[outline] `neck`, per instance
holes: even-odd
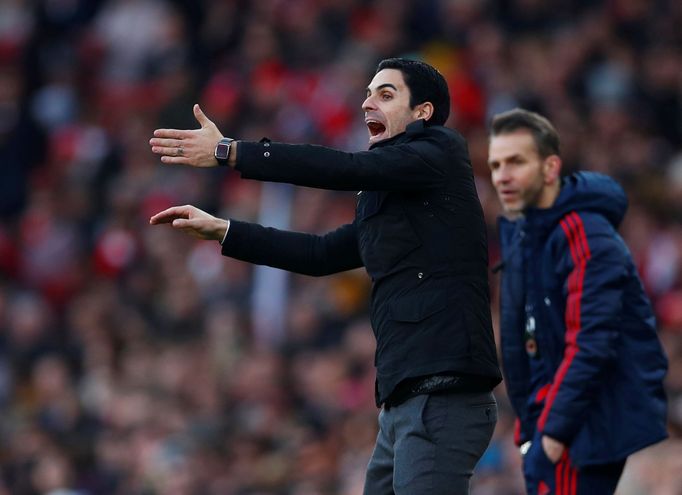
[[[556,200],[559,194],[561,185],[559,180],[558,180],[544,188],[542,192],[536,207],[540,209],[546,209],[552,207]]]

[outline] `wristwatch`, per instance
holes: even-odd
[[[228,159],[231,146],[234,140],[230,138],[222,138],[218,143],[215,148],[214,155],[220,166],[224,166],[228,165]]]

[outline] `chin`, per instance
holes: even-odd
[[[521,213],[522,213],[522,209],[521,205],[515,204],[504,204],[503,202],[503,210],[508,214],[513,215],[517,215]]]
[[[371,145],[380,142],[389,138],[389,136],[385,135],[383,133],[375,136],[370,136],[369,141],[369,145]]]

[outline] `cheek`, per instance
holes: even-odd
[[[537,182],[537,178],[532,174],[528,173],[524,169],[523,173],[517,174],[516,181],[520,188],[526,190],[535,188]]]
[[[538,189],[542,189],[545,183],[545,179],[544,175],[540,174],[539,174],[535,176],[534,176],[532,180],[530,182],[529,180],[530,184],[527,189],[532,189],[537,191]]]
[[[533,176],[531,177],[526,177],[524,181],[520,186],[523,198],[527,201],[534,199],[539,194],[543,187],[543,182],[542,177]]]
[[[392,132],[396,134],[404,131],[409,123],[410,123],[414,120],[411,115],[403,112],[398,113],[394,113],[390,119],[389,124],[389,128]]]
[[[500,182],[498,177],[495,173],[491,173],[491,175],[490,179],[492,184],[495,189],[497,189],[499,188],[499,184]]]
[[[499,171],[491,171],[491,182],[495,185],[499,184],[501,181],[501,175]]]

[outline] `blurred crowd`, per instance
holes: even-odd
[[[149,227],[150,215],[170,205],[190,203],[224,217],[259,221],[269,189],[223,170],[192,170],[162,166],[147,145],[156,127],[194,128],[191,104],[197,102],[226,135],[243,139],[317,143],[348,150],[366,149],[367,137],[360,106],[377,61],[388,56],[414,56],[437,66],[447,78],[453,98],[450,125],[466,136],[489,228],[490,260],[499,259],[495,223],[500,210],[488,177],[486,124],[493,114],[518,106],[545,113],[559,129],[566,171],[598,170],[616,177],[627,190],[631,205],[621,230],[632,251],[655,309],[670,368],[668,379],[670,440],[631,457],[619,490],[620,495],[680,495],[682,487],[682,205],[682,2],[669,0],[0,0],[0,495],[359,495],[376,433],[372,332],[367,317],[368,278],[362,269],[321,279],[287,275],[282,292],[286,302],[277,333],[256,332],[255,269],[220,255],[218,244],[193,240],[164,226]],[[497,390],[501,416],[492,444],[480,464],[471,490],[474,495],[515,495],[523,492],[518,451],[512,441],[512,416],[502,385]],[[285,195],[289,229],[322,233],[354,218],[355,194],[292,188]],[[497,320],[498,279],[491,274],[493,313]]]

